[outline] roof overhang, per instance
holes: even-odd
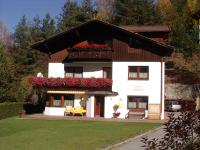
[[[173,51],[173,47],[172,47],[168,45],[157,42],[146,37],[140,34],[132,32],[129,31],[114,25],[97,20],[92,20],[82,24],[63,32],[53,36],[45,40],[40,41],[32,45],[31,47],[45,53],[51,54],[67,48],[73,47],[76,44],[83,41],[84,40],[89,39],[100,36],[106,36],[103,34],[107,33],[107,36],[110,36],[110,38],[115,38],[117,39],[125,42],[131,44],[130,41],[141,41],[139,42],[144,43],[148,46],[148,45],[152,47],[153,45],[154,49],[153,52],[161,56],[170,56]]]

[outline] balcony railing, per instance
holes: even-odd
[[[39,88],[81,88],[88,89],[86,88],[92,89],[90,88],[101,89],[111,89],[112,85],[112,81],[111,79],[97,78],[56,78],[38,77],[32,77],[29,79],[29,83],[33,86]]]
[[[68,60],[90,59],[97,59],[102,60],[100,59],[112,60],[112,52],[113,52],[111,48],[109,47],[107,48],[98,49],[92,48],[72,48],[68,50],[69,52]]]

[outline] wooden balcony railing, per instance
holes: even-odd
[[[69,53],[68,60],[81,60],[92,59],[99,60],[103,59],[108,60],[112,60],[112,50],[110,49],[105,49],[97,50],[91,49],[85,50],[79,49],[81,50],[76,49],[78,50],[69,50]]]

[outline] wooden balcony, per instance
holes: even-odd
[[[112,51],[113,53],[112,49],[103,49],[99,50],[93,49],[86,49],[88,50],[78,49],[74,50],[72,49],[67,50],[69,51],[69,54],[67,59],[70,60],[112,60]]]

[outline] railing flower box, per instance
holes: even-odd
[[[72,87],[89,88],[110,88],[112,85],[112,81],[111,79],[95,78],[56,78],[38,77],[32,77],[29,79],[29,83],[33,86],[41,88],[43,87],[47,88],[56,87],[56,88],[63,87]]]

